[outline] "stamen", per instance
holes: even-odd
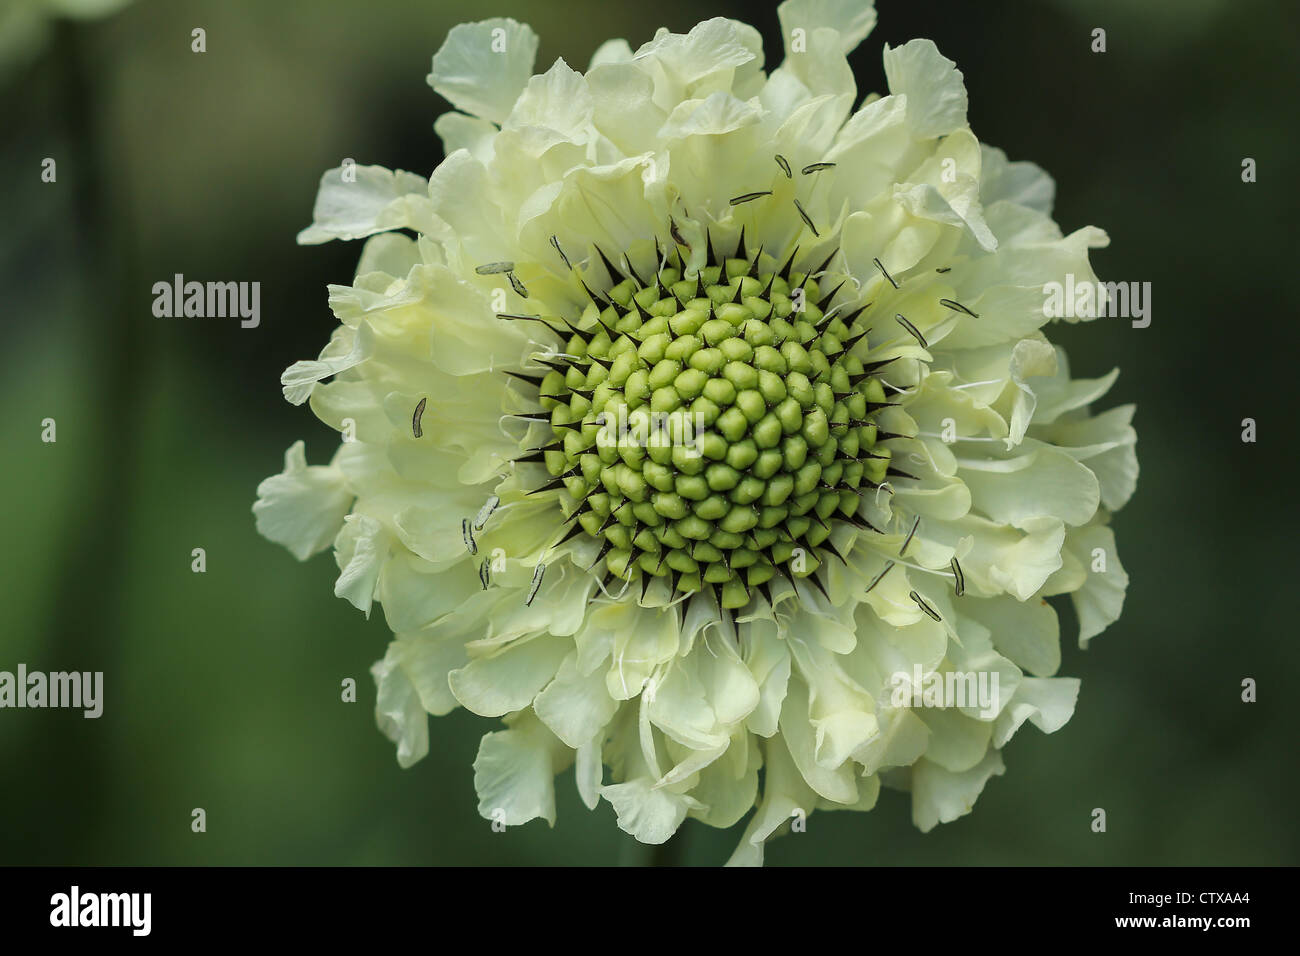
[[[872,579],[864,593],[864,596],[872,591],[880,582],[884,577],[895,565],[895,561],[891,560],[886,563],[884,568]]]
[[[813,233],[815,237],[820,237],[820,234],[812,220],[797,198],[792,200],[804,222]]]
[[[887,271],[879,258],[874,258],[873,262],[879,269],[884,276],[891,284],[895,289],[899,289],[899,285]]]
[[[900,313],[896,313],[895,318],[920,344],[924,348],[928,348],[928,343],[923,334],[908,320]]]
[[[427,403],[427,397],[423,397],[418,403],[414,411],[412,419],[412,426],[413,436],[417,439],[421,438],[423,433],[421,420]]]
[[[483,529],[491,515],[500,504],[500,499],[497,495],[493,494],[487,500],[478,513],[472,525],[473,529],[477,531]]]
[[[531,586],[525,601],[525,606],[530,606],[539,591],[546,569],[546,564],[539,564],[535,567],[532,579]]]
[[[920,524],[920,516],[917,516],[909,532],[900,549],[899,557],[904,557],[911,542]]]
[[[967,307],[953,300],[941,298],[938,303],[950,309],[962,312],[972,317],[979,318],[979,315]]]
[[[941,617],[915,590],[909,591],[909,596],[927,616],[936,621],[942,621]]]
[[[552,235],[549,240],[552,245],[565,263],[566,269],[571,272],[573,268],[572,264],[563,250],[556,235]]]

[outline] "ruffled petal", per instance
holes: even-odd
[[[538,719],[525,713],[507,730],[486,734],[482,739],[474,764],[474,785],[479,798],[478,810],[482,817],[508,826],[519,825],[540,817],[553,827],[555,820],[554,776],[568,765],[571,755]]]
[[[313,224],[298,234],[299,244],[318,244],[334,239],[356,239],[391,230],[405,228],[427,231],[432,227],[431,208],[428,197],[428,181],[420,176],[399,170],[390,171],[382,167],[350,165],[329,170],[322,176],[313,214]]]
[[[428,83],[458,109],[498,124],[505,120],[531,76],[539,39],[530,26],[507,18],[494,18],[452,28],[443,45],[434,56]]]
[[[270,540],[283,545],[299,560],[305,560],[328,547],[338,534],[354,497],[342,472],[332,466],[310,466],[306,464],[304,442],[295,441],[286,452],[283,472],[260,483],[257,491],[258,497],[252,508],[258,532]]]

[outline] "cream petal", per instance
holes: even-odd
[[[428,231],[432,207],[428,198],[428,181],[420,176],[399,170],[393,172],[381,166],[358,166],[354,164],[333,169],[323,174],[313,213],[313,224],[299,233],[299,244],[318,244],[334,239],[356,239],[395,229],[407,228]]]
[[[676,832],[689,811],[700,806],[699,802],[688,795],[654,788],[653,781],[647,778],[637,778],[622,783],[603,786],[599,793],[614,807],[619,827],[643,843],[655,845],[664,843]]]
[[[1086,467],[1061,450],[1033,440],[1027,440],[1018,447],[1023,453],[1013,457],[979,459],[959,455],[961,475],[971,492],[973,509],[984,514],[993,521],[1027,529],[1027,522],[1037,518],[1054,517],[1073,525],[1081,525],[1091,519],[1100,503],[1100,489],[1096,476]]]
[[[1027,719],[1045,733],[1052,733],[1064,726],[1073,714],[1080,687],[1080,680],[1072,678],[1026,678],[1021,684],[1006,710],[998,717],[993,734],[994,746],[1001,748]]]
[[[306,464],[304,442],[296,441],[285,453],[283,472],[260,483],[257,492],[258,497],[252,508],[258,532],[268,539],[284,546],[301,561],[326,549],[339,533],[354,497],[342,472],[332,466],[310,466]]]
[[[883,707],[877,713],[880,729],[880,733],[867,742],[853,755],[853,759],[862,765],[864,773],[873,775],[882,769],[911,766],[924,754],[929,745],[930,729],[910,708]]]
[[[368,238],[363,246],[356,273],[358,277],[377,272],[392,278],[406,277],[413,267],[422,261],[418,244],[403,234],[390,232],[377,234]]]
[[[298,362],[286,369],[281,378],[282,390],[287,401],[294,405],[300,405],[309,398],[317,383],[328,377],[339,374],[355,367],[368,359],[374,348],[375,338],[370,325],[363,323],[355,333],[345,326],[335,330],[330,342],[322,352],[318,360]]]
[[[543,635],[515,643],[487,656],[472,659],[466,666],[450,672],[449,683],[454,696],[469,710],[481,716],[498,717],[528,706],[538,694],[555,676],[568,650],[567,642],[561,638]]]
[[[791,44],[797,29],[808,33],[825,28],[834,31],[838,40],[841,54],[847,55],[854,50],[876,25],[877,18],[873,0],[785,0],[777,9],[788,57],[792,55]]]
[[[1113,408],[1093,417],[1061,421],[1034,429],[1034,436],[1058,446],[1070,456],[1083,463],[1093,472],[1099,483],[1101,502],[1108,510],[1115,511],[1124,506],[1135,491],[1139,470],[1135,447],[1137,437],[1131,423],[1136,407],[1130,404]]]
[[[612,719],[618,705],[607,693],[603,677],[600,673],[582,674],[577,667],[577,654],[575,650],[566,656],[554,679],[535,699],[533,705],[537,715],[566,746],[577,749],[592,741]]]
[[[334,587],[335,596],[345,598],[368,617],[376,594],[381,571],[388,558],[391,545],[391,536],[378,520],[367,515],[354,513],[347,516],[334,544],[336,561],[341,571]]]
[[[971,719],[955,709],[937,708],[923,708],[915,712],[930,731],[929,744],[925,753],[925,761],[953,774],[959,774],[970,770],[983,760],[988,748],[992,733],[992,723]]]
[[[529,26],[508,18],[494,18],[451,28],[442,47],[434,56],[428,82],[433,89],[462,111],[496,123],[505,120],[532,74],[539,38]]]
[[[1022,602],[1008,597],[996,597],[970,602],[962,607],[962,614],[979,622],[990,632],[994,647],[1019,667],[1036,676],[1046,677],[1055,673],[1060,665],[1059,623],[1055,612],[1047,602],[1040,599],[1033,599]]]
[[[823,766],[817,759],[819,732],[810,718],[811,701],[809,687],[801,677],[792,675],[780,718],[782,737],[799,772],[810,787],[821,797],[842,804],[851,804],[857,801],[859,795],[855,777],[851,765],[843,764],[834,768]]]
[[[390,645],[386,660],[391,659],[399,666],[416,691],[424,710],[437,717],[448,714],[459,706],[451,692],[448,682],[449,672],[465,665],[467,661],[464,645],[464,635],[448,628],[399,635]]]
[[[383,660],[376,662],[370,670],[377,684],[376,719],[380,730],[397,745],[397,759],[400,767],[408,768],[428,754],[428,715],[415,688],[402,664],[402,650],[393,642]]]
[[[747,721],[749,729],[759,737],[770,737],[777,733],[779,716],[784,699],[791,669],[791,659],[786,643],[778,637],[776,623],[756,620],[748,629],[749,639],[741,643],[745,652],[745,662],[759,688],[759,700]]]
[[[594,105],[585,77],[568,66],[563,59],[558,59],[546,73],[531,77],[503,126],[505,130],[533,127],[549,130],[563,141],[578,144],[585,144],[595,133],[592,124]]]
[[[577,749],[575,760],[575,775],[578,792],[585,806],[590,810],[595,810],[601,797],[599,792],[603,782],[603,768],[601,754],[601,740],[595,737]]]
[[[555,821],[554,776],[566,767],[572,755],[533,715],[525,713],[507,730],[486,734],[482,739],[474,764],[474,785],[479,798],[478,810],[482,817],[510,826],[519,825],[540,817],[553,826]]]
[[[486,164],[493,160],[493,144],[499,128],[488,120],[456,112],[442,114],[435,122],[434,129],[444,145],[444,154],[449,156],[460,150],[465,150],[478,162]]]
[[[594,122],[602,134],[607,137],[628,157],[655,151],[657,147],[657,132],[667,118],[667,113],[654,103],[654,83],[652,77],[635,63],[620,61],[594,66],[586,78],[592,100]]]
[[[983,162],[980,189],[980,199],[987,206],[1003,200],[1050,216],[1055,198],[1055,183],[1047,173],[1035,164],[1025,161],[1009,162],[1003,150],[982,143]]]
[[[756,35],[752,29],[723,18],[714,18],[696,25],[688,34],[673,34],[661,28],[654,39],[643,45],[636,51],[635,58],[652,71],[656,85],[655,103],[669,112],[684,100],[703,97],[730,88],[736,70],[756,59],[761,60],[761,51],[753,48]]]
[[[951,822],[970,812],[989,778],[1003,773],[1005,768],[998,750],[990,750],[978,764],[964,772],[954,773],[924,758],[915,763],[911,773],[912,809],[913,823],[923,832],[929,832],[937,824]]]
[[[1071,530],[1065,541],[1065,548],[1076,557],[1088,572],[1085,584],[1071,595],[1080,625],[1079,643],[1081,648],[1120,617],[1129,579],[1119,559],[1113,532],[1103,525],[1090,525]]]
[[[748,825],[737,848],[727,862],[727,866],[760,866],[763,862],[764,842],[779,829],[789,824],[794,817],[805,818],[818,803],[818,795],[808,785],[793,759],[782,736],[778,735],[762,743],[765,762],[763,796],[758,811]]]
[[[909,124],[920,136],[929,137],[943,136],[965,125],[968,103],[963,77],[954,62],[941,55],[933,42],[927,39],[914,39],[897,48],[891,48],[886,44],[883,57],[886,77],[890,91],[907,97],[907,113]]]

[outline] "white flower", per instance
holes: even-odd
[[[1051,733],[1071,717],[1079,682],[1061,677],[1057,616],[1044,597],[1071,594],[1086,642],[1118,617],[1127,583],[1107,520],[1132,494],[1137,474],[1130,406],[1092,417],[1087,409],[1115,379],[1072,380],[1064,354],[1043,336],[1045,282],[1095,280],[1087,255],[1107,237],[1092,226],[1064,236],[1050,217],[1054,184],[1041,170],[979,143],[967,125],[963,75],[926,39],[884,51],[890,96],[857,98],[846,56],[875,24],[866,3],[791,0],[779,8],[787,58],[768,76],[751,26],[715,18],[680,36],[663,31],[635,52],[621,40],[600,47],[586,75],[561,62],[533,76],[536,36],[506,18],[456,27],[434,59],[430,83],[459,109],[436,122],[448,156],[429,178],[367,166],[327,172],[305,242],[368,237],[354,284],[329,289],[339,326],[321,355],[284,373],[285,395],[349,436],[328,467],[306,467],[300,443],[259,490],[258,528],[303,559],[334,540],[339,594],[366,613],[378,601],[396,638],[376,668],[379,722],[406,766],[428,752],[427,718],[461,706],[506,724],[483,738],[473,775],[483,815],[513,825],[555,816],[554,775],[571,767],[586,805],[609,800],[622,828],[649,844],[666,841],[687,817],[729,828],[756,807],[732,862],[760,863],[764,841],[795,816],[821,808],[870,810],[883,783],[911,790],[914,823],[924,830],[968,812],[1022,723]],[[982,687],[982,699],[899,695],[901,674],[917,686]]]

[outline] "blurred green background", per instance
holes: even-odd
[[[781,49],[775,6],[735,3],[471,2],[467,0],[140,0],[112,17],[29,32],[0,68],[3,133],[0,392],[4,545],[0,550],[0,668],[104,670],[105,716],[93,721],[69,711],[0,710],[0,864],[620,864],[656,858],[618,830],[608,804],[589,814],[566,773],[558,781],[559,819],[496,833],[476,813],[470,762],[490,721],[462,712],[432,722],[430,757],[404,772],[374,724],[370,667],[389,639],[381,613],[368,622],[331,592],[336,569],[327,555],[302,565],[255,533],[250,508],[259,479],[279,471],[284,448],[304,436],[310,461],[326,461],[338,436],[280,397],[280,370],[319,351],[332,328],[325,284],[350,281],[360,244],[297,247],[321,173],[346,157],[427,174],[442,158],[431,123],[446,106],[424,83],[431,56],[454,23],[501,14],[530,22],[542,36],[539,70],[560,56],[581,69],[604,38],[645,42],[661,24],[680,31],[714,14],[753,21],[772,56]],[[1123,619],[1081,653],[1067,613],[1063,673],[1084,679],[1077,714],[1053,737],[1023,730],[972,815],[923,836],[911,826],[907,797],[887,791],[872,814],[815,814],[808,831],[770,844],[771,864],[1296,864],[1294,680],[1300,665],[1292,608],[1297,530],[1290,480],[1295,444],[1297,198],[1295,5],[1287,2],[941,3],[882,0],[879,28],[852,57],[861,92],[885,89],[880,46],[927,35],[964,70],[979,138],[1043,165],[1058,181],[1057,219],[1068,230],[1094,222],[1113,238],[1093,260],[1103,279],[1153,282],[1153,324],[1143,330],[1116,319],[1052,332],[1083,377],[1123,369],[1108,403],[1136,401],[1142,475],[1135,500],[1114,522],[1131,585]],[[151,285],[174,275],[262,282],[262,327],[245,330],[235,320],[153,318]],[[721,863],[740,836],[688,822],[658,860]],[[1259,703],[1240,702],[1242,678],[1259,680]],[[1258,419],[1259,443],[1242,444],[1240,420]],[[1258,183],[1241,183],[1242,157],[1258,160]],[[1092,808],[1108,810],[1108,833],[1090,832]],[[359,702],[340,702],[343,678],[357,679]],[[1092,28],[1107,29],[1107,53],[1090,52]],[[190,52],[192,28],[207,30],[207,53]],[[57,419],[57,444],[39,441],[44,418]],[[207,810],[207,833],[190,832],[193,807]],[[57,159],[57,183],[40,182],[43,158]],[[190,572],[194,547],[207,549],[207,573]]]

